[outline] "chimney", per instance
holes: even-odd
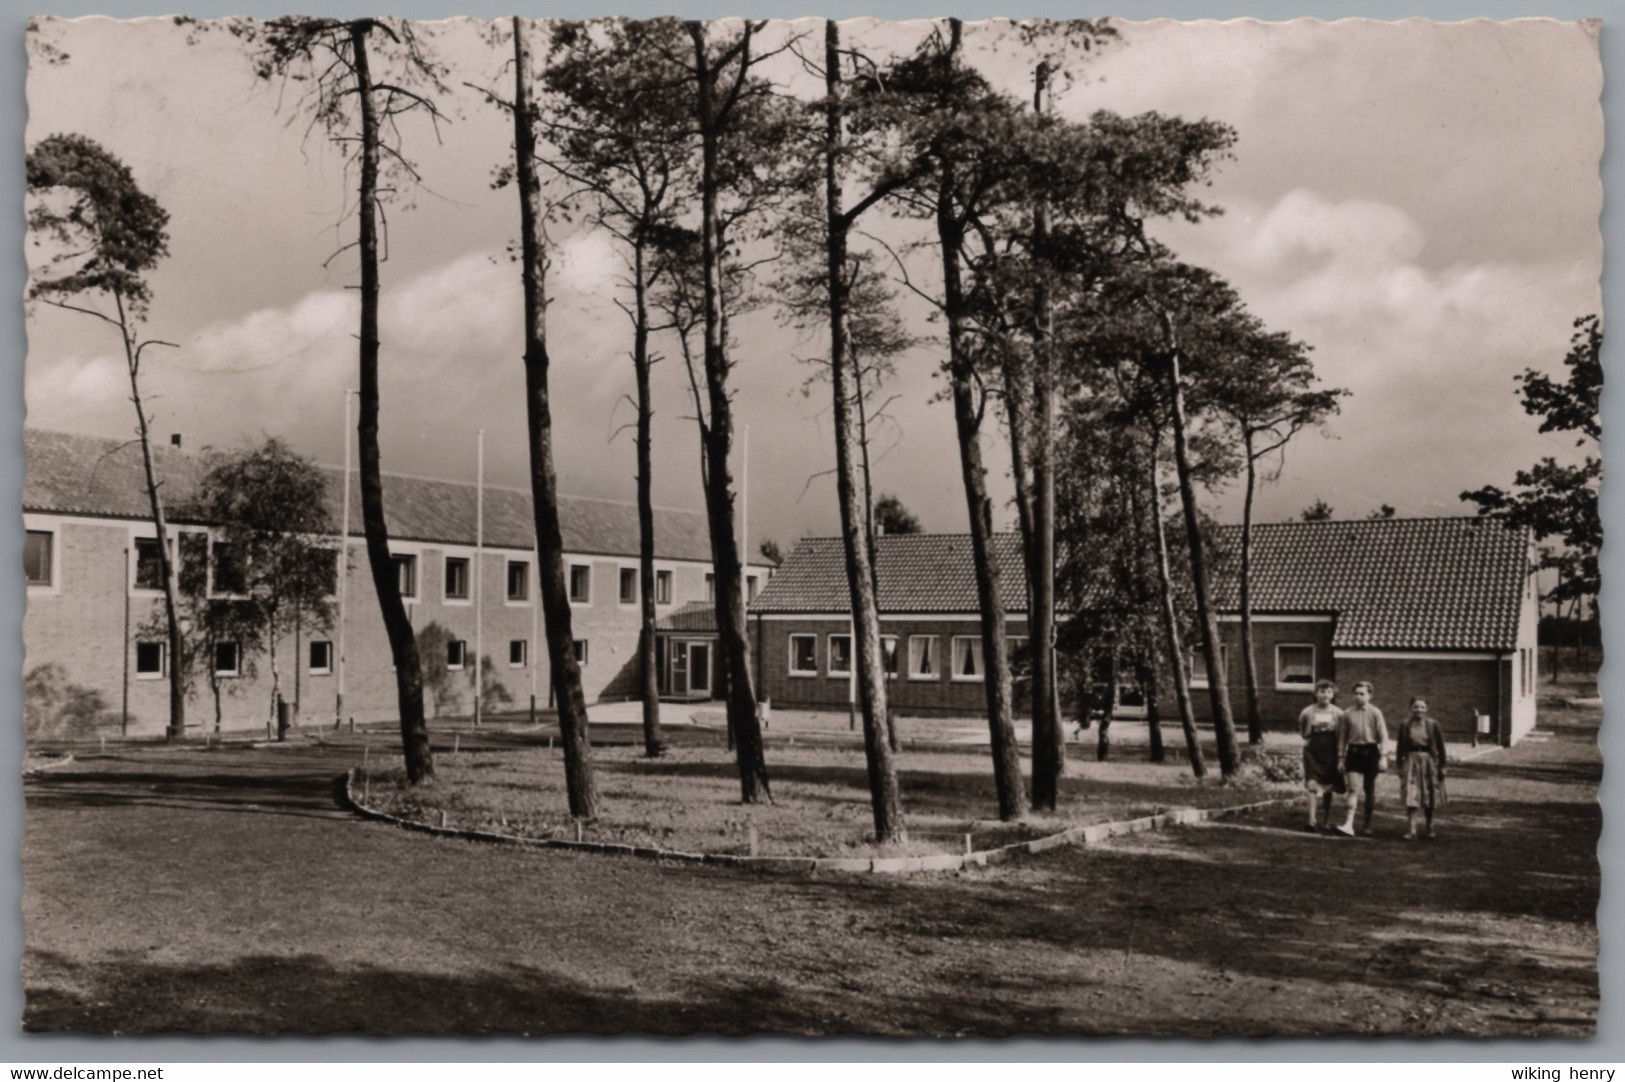
[[[876,537],[885,536],[885,527],[883,522],[876,521],[874,527],[874,532]]]
[[[178,433],[172,433],[170,437],[170,442],[172,447],[179,449],[182,447],[182,434]]]

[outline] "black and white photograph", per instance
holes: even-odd
[[[23,481],[22,1027],[28,1034],[996,1038],[1599,1037],[1602,241],[1601,21],[832,18],[775,18],[35,17],[27,21]]]

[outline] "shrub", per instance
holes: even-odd
[[[26,674],[24,682],[25,698],[24,724],[27,739],[89,739],[116,722],[99,691],[69,682],[65,668],[54,662],[37,665]]]

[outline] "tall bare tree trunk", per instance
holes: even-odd
[[[379,155],[379,126],[368,62],[367,39],[373,21],[364,19],[349,24],[362,126],[360,188],[358,196],[361,302],[358,440],[360,486],[365,541],[370,569],[394,661],[404,762],[409,780],[415,784],[433,778],[433,761],[424,713],[422,673],[416,639],[399,590],[398,577],[388,544],[388,530],[384,511],[379,438],[379,375],[377,194]]]
[[[1259,698],[1259,683],[1257,661],[1255,654],[1251,599],[1252,517],[1256,483],[1256,467],[1253,432],[1244,428],[1244,438],[1246,461],[1246,480],[1241,541],[1239,592],[1240,614],[1240,642],[1244,665],[1246,719],[1249,743],[1255,745],[1262,743],[1263,739]]]
[[[1167,359],[1175,459],[1199,624],[1201,628],[1203,654],[1208,676],[1209,697],[1221,773],[1225,777],[1233,776],[1239,765],[1239,753],[1221,656],[1217,620],[1213,610],[1207,561],[1200,530],[1188,442],[1178,345],[1169,350]]]
[[[637,467],[637,498],[639,519],[641,631],[639,645],[639,676],[645,756],[652,757],[663,755],[665,748],[660,721],[656,622],[657,624],[654,522],[652,495],[652,399],[650,383],[649,324],[647,301],[646,237],[641,227],[634,241],[634,337],[633,360],[636,375],[638,419],[636,445]]]
[[[586,710],[574,645],[558,508],[557,477],[553,458],[549,366],[545,324],[545,267],[541,233],[541,196],[535,161],[535,107],[530,98],[531,62],[524,19],[513,17],[516,90],[514,103],[516,168],[520,196],[522,275],[525,313],[524,359],[532,489],[541,596],[551,676],[559,723],[570,814],[581,820],[597,816],[597,799]]]
[[[856,653],[858,699],[862,720],[876,842],[896,842],[906,838],[888,718],[887,674],[882,652],[875,584],[871,562],[871,538],[866,535],[867,516],[854,448],[853,404],[856,397],[848,388],[847,275],[849,221],[845,213],[840,168],[843,154],[841,60],[838,23],[825,20],[826,125],[825,172],[831,377],[838,494]]]
[[[1134,666],[1135,679],[1141,689],[1144,700],[1148,732],[1150,760],[1156,764],[1165,761],[1164,739],[1161,727],[1160,700],[1156,682],[1158,676],[1154,656],[1148,657],[1141,654],[1136,658]],[[1132,477],[1126,485],[1134,553],[1133,561],[1136,584],[1135,594],[1138,601],[1143,601],[1145,585],[1148,581],[1145,503],[1137,479]]]
[[[1034,365],[1032,457],[1033,506],[1029,552],[1029,614],[1032,651],[1032,706],[1033,808],[1055,809],[1060,777],[1065,771],[1066,749],[1064,728],[1058,711],[1058,683],[1055,670],[1055,442],[1054,361],[1051,300],[1046,276],[1039,270],[1034,300],[1033,353]],[[1049,239],[1047,206],[1040,196],[1033,208],[1033,252],[1035,266],[1041,268]],[[1051,74],[1049,62],[1041,61],[1035,73],[1034,111],[1041,116],[1047,111]]]
[[[131,387],[131,396],[136,412],[150,512],[153,520],[160,563],[166,621],[168,663],[169,711],[166,740],[172,742],[184,738],[185,714],[185,686],[182,662],[183,643],[179,623],[176,562],[169,554],[167,523],[152,455],[149,426],[139,386],[139,353],[121,295],[115,290],[113,294]]]
[[[1206,775],[1206,767],[1195,722],[1173,590],[1165,522],[1161,506],[1160,483],[1155,446],[1159,435],[1153,432],[1152,455],[1150,465],[1150,483],[1152,518],[1155,525],[1158,576],[1163,622],[1170,670],[1184,738],[1193,775],[1199,778]]]
[[[1157,684],[1158,674],[1153,664],[1143,663],[1136,668],[1136,678],[1141,687],[1145,705],[1148,733],[1150,762],[1161,763],[1167,758],[1161,724],[1160,695]]]
[[[704,356],[710,422],[704,432],[707,471],[705,479],[713,561],[718,635],[728,677],[727,713],[736,751],[743,804],[757,803],[771,798],[749,655],[748,630],[741,588],[741,561],[734,520],[734,496],[730,463],[733,423],[732,403],[728,387],[729,361],[722,309],[722,259],[718,233],[719,145],[721,124],[714,99],[714,79],[703,23],[687,23],[695,51],[698,124],[702,153],[701,198],[701,252],[703,276]],[[736,63],[748,69],[751,23],[745,23],[745,40]]]
[[[960,454],[962,478],[966,497],[984,657],[984,678],[996,794],[1001,820],[1016,819],[1022,814],[1023,798],[1019,753],[1012,720],[1011,681],[1006,644],[1006,616],[997,555],[993,548],[992,508],[987,492],[980,442],[981,423],[986,401],[977,403],[974,365],[965,340],[966,311],[960,263],[965,228],[954,207],[955,174],[952,160],[941,161],[936,204],[936,223],[942,264],[944,311],[948,337],[950,383]],[[962,23],[952,18],[949,63],[957,51],[962,37]]]

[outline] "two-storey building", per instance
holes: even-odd
[[[25,674],[58,665],[55,686],[72,688],[79,702],[99,701],[102,725],[139,735],[163,733],[168,714],[168,643],[153,628],[162,603],[159,563],[138,444],[26,428],[25,561],[28,606],[24,621]],[[386,474],[384,500],[398,587],[416,629],[438,624],[452,681],[441,710],[471,709],[479,650],[489,659],[484,681],[487,707],[550,702],[549,673],[543,643],[530,493],[496,486]],[[337,719],[339,682],[344,681],[344,715],[363,722],[397,716],[395,676],[362,537],[358,478],[351,474],[349,535],[341,562],[339,536],[314,541],[333,550],[335,604],[342,615],[329,627],[301,627],[277,644],[284,696],[296,700],[301,720]],[[635,695],[640,608],[636,506],[623,502],[563,496],[560,513],[575,646],[589,703]],[[709,599],[713,586],[708,530],[704,513],[659,509],[656,514],[656,605],[661,616]],[[271,711],[269,666],[223,644],[203,661],[222,682],[222,728],[262,727]],[[183,511],[204,470],[202,458],[174,447],[155,447],[173,546],[183,553],[215,550],[209,523],[189,520]],[[214,726],[213,707],[200,679],[188,711],[188,729]],[[340,524],[344,505],[343,470],[326,469],[331,519]],[[218,564],[210,568],[211,596],[230,596]],[[752,564],[748,579],[764,583],[772,568]],[[483,531],[475,522],[483,502]]]

